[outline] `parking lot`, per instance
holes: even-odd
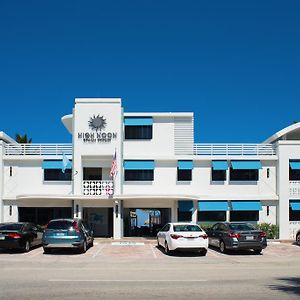
[[[68,258],[68,259],[76,261],[87,260],[124,260],[140,259],[149,260],[165,260],[188,259],[206,261],[208,262],[218,260],[236,262],[243,262],[248,260],[265,261],[269,261],[276,260],[283,257],[288,258],[295,258],[295,256],[300,256],[300,247],[292,243],[283,243],[275,242],[269,243],[267,248],[263,251],[261,255],[256,255],[250,251],[233,251],[226,254],[222,254],[215,248],[209,248],[207,255],[204,257],[192,252],[174,252],[173,255],[169,256],[165,254],[163,248],[157,248],[155,240],[121,241],[113,241],[109,239],[95,239],[94,246],[88,249],[86,253],[80,254],[74,250],[60,250],[56,251],[51,254],[44,254],[42,246],[33,249],[27,253],[23,253],[16,251],[12,251],[0,250],[0,260],[18,259],[19,260],[38,260],[42,259],[47,260],[60,260]]]
[[[176,253],[171,256],[164,255],[163,249],[156,248],[156,241],[143,240],[118,242],[104,239],[96,239],[94,247],[90,248],[85,254],[66,250],[57,252],[53,254],[44,254],[42,247],[36,248],[27,253],[0,251],[0,299],[80,299],[84,298],[93,299],[154,299],[158,298],[169,299],[219,299],[299,299],[300,293],[300,246],[284,243],[270,243],[260,256],[250,252],[233,252],[229,254],[222,254],[216,249],[209,249],[205,257],[192,253]]]

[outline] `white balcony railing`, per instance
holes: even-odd
[[[55,156],[62,155],[62,153],[66,154],[67,155],[72,155],[72,144],[6,144],[5,147],[5,155],[41,155],[45,156],[46,155]]]
[[[194,147],[193,151],[194,155],[204,155],[215,156],[219,155],[226,156],[234,155],[241,156],[253,156],[272,155],[276,155],[275,149],[272,144],[194,144]]]
[[[298,197],[296,198],[300,197],[300,181],[290,181],[289,189],[290,193],[290,197]]]
[[[110,196],[114,194],[114,185],[112,180],[84,180],[82,185],[83,191],[83,195],[87,195],[98,196],[103,195]]]

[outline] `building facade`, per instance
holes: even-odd
[[[91,98],[93,99],[76,99],[72,114],[62,117],[62,122],[72,136],[72,144],[19,144],[4,133],[0,133],[0,222],[19,221],[31,221],[44,225],[52,218],[76,217],[85,219],[92,227],[96,236],[112,237],[118,239],[125,236],[154,235],[157,228],[170,221],[190,221],[200,223],[208,223],[227,220],[277,224],[280,228],[279,233],[281,239],[292,239],[300,228],[300,123],[294,124],[278,132],[260,144],[194,144],[194,113],[128,113],[123,111],[121,99]]]

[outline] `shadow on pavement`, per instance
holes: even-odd
[[[160,246],[161,247],[156,246],[157,249],[165,255],[167,256],[174,257],[204,257],[204,255],[199,252],[195,251],[191,251],[187,250],[183,251],[172,251],[170,255],[165,254],[164,249],[164,248]]]
[[[300,278],[294,277],[287,277],[283,278],[277,278],[278,284],[274,284],[269,286],[269,288],[275,291],[280,291],[288,294],[299,295],[300,295]]]
[[[240,256],[253,256],[251,255],[259,256],[263,255],[263,253],[264,249],[260,254],[255,253],[253,250],[227,250],[225,254],[224,252],[225,255]],[[211,246],[209,246],[209,249],[213,250],[219,253],[221,253],[219,248]]]

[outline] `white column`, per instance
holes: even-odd
[[[113,238],[116,239],[121,239],[123,236],[123,201],[121,200],[114,200],[113,215]]]
[[[177,222],[178,220],[178,208],[177,210],[178,205],[178,201],[176,199],[175,201],[174,199],[173,204],[171,208],[171,222]]]
[[[74,203],[74,218],[77,218],[82,219],[83,216],[82,209],[81,201],[79,200],[75,200]]]
[[[198,209],[198,202],[197,200],[193,200],[193,206],[192,217],[192,221],[193,223],[197,223]]]

